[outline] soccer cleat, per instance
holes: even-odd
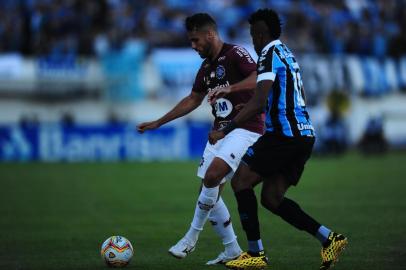
[[[195,250],[195,245],[191,243],[186,238],[182,238],[177,244],[171,247],[168,251],[170,254],[179,259],[182,259],[186,257],[187,255]]]
[[[224,251],[220,253],[216,259],[208,261],[206,264],[207,265],[211,265],[224,264],[232,260],[233,260],[237,259],[240,255],[241,254],[241,250],[239,250],[233,254],[229,254],[228,252]]]
[[[253,270],[264,269],[268,264],[268,259],[265,255],[264,251],[260,251],[257,256],[252,255],[247,252],[243,252],[237,259],[229,261],[225,265],[228,269],[241,270]]]
[[[331,232],[326,243],[322,246],[324,246],[321,251],[322,263],[320,267],[320,270],[325,270],[329,269],[333,267],[334,263],[338,261],[338,258],[340,254],[345,248],[347,246],[348,242],[347,238],[344,235]]]

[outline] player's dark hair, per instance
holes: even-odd
[[[213,18],[208,14],[206,13],[197,13],[191,16],[190,16],[185,19],[185,26],[187,31],[197,31],[204,27],[208,26],[217,31],[217,25]]]
[[[252,13],[248,20],[251,25],[257,22],[262,21],[267,25],[271,38],[276,39],[280,38],[281,32],[281,23],[280,19],[278,15],[274,10],[270,9],[260,9],[253,13]]]

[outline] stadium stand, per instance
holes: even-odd
[[[17,0],[2,0],[0,4],[0,125],[6,128],[2,136],[10,139],[14,133],[6,126],[21,123],[59,123],[68,119],[71,124],[91,125],[118,122],[129,124],[158,117],[189,91],[201,59],[190,47],[184,31],[183,21],[186,16],[196,12],[207,12],[217,19],[220,34],[225,41],[245,45],[255,57],[251,43],[247,18],[250,13],[261,7],[272,7],[282,15],[283,33],[282,39],[296,52],[301,68],[311,113],[321,137],[333,130],[336,122],[326,102],[331,93],[337,91],[348,97],[348,104],[342,112],[341,132],[348,129],[348,138],[339,138],[347,145],[355,145],[361,138],[368,126],[370,119],[382,118],[382,129],[390,145],[406,145],[406,112],[404,106],[406,99],[406,9],[404,1],[366,0],[325,1],[307,0],[212,0],[192,1],[170,0]],[[194,123],[209,122],[211,109],[206,107],[192,113],[188,119]],[[337,134],[333,134],[328,138],[335,138]]]

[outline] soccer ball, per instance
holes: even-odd
[[[101,255],[104,260],[108,266],[113,267],[125,267],[130,261],[133,256],[133,249],[132,245],[129,240],[124,237],[120,236],[111,236],[102,243],[101,250]]]

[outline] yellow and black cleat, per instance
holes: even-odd
[[[252,255],[247,252],[244,252],[236,259],[228,262],[224,265],[229,269],[240,270],[255,270],[264,269],[268,264],[268,259],[265,255],[264,251],[262,251],[257,255]]]
[[[334,264],[338,261],[338,257],[348,244],[348,240],[347,239],[344,235],[331,232],[326,243],[322,249],[321,251],[322,263],[320,267],[320,270],[326,270],[332,268]]]

